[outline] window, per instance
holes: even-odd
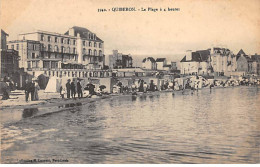
[[[19,50],[19,44],[16,45],[16,50]]]
[[[89,55],[92,55],[92,51],[93,50],[89,49]]]
[[[55,54],[55,59],[57,59],[57,54]]]
[[[52,49],[52,47],[49,43],[48,47],[48,51],[51,51]]]
[[[84,47],[83,49],[83,54],[87,53],[86,52],[86,49]]]
[[[70,47],[67,48],[67,53],[70,53]]]
[[[36,45],[35,44],[31,45],[33,46],[33,50],[36,50]]]
[[[97,56],[97,52],[98,51],[94,50],[94,56]]]
[[[11,49],[14,49],[14,45],[11,45]]]
[[[45,35],[41,34],[41,41],[44,41],[44,36]]]
[[[85,41],[83,41],[83,46],[85,46]]]
[[[54,48],[55,52],[59,52],[59,49],[57,45],[56,44]]]
[[[6,46],[7,48],[8,50],[8,45]],[[3,43],[3,42],[2,41],[2,43]]]
[[[61,52],[64,53],[64,46],[61,46]]]
[[[59,42],[58,41],[58,37],[55,37],[55,43]]]
[[[102,48],[102,43],[99,43],[99,48]]]
[[[102,56],[102,51],[100,49],[99,54],[99,56]]]
[[[31,62],[29,60],[27,63],[28,68],[31,68]]]
[[[97,43],[95,41],[94,46],[95,47],[97,47]]]
[[[73,40],[73,45],[75,45],[76,44],[76,40]]]
[[[32,53],[32,59],[35,59],[35,53]]]
[[[36,62],[34,61],[32,61],[32,68],[35,68],[36,66]]]
[[[61,43],[64,43],[64,39],[62,37],[61,39]]]
[[[92,43],[90,41],[89,43],[89,47],[92,47]]]
[[[51,42],[51,36],[48,36],[48,42]]]
[[[68,39],[67,42],[67,44],[70,44],[70,39]]]
[[[43,50],[46,51],[46,47],[47,46],[43,45]]]
[[[76,50],[77,49],[73,48],[73,54],[76,54]]]

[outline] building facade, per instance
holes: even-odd
[[[146,57],[148,58],[144,58],[142,62],[142,68],[148,70],[156,70],[157,69],[157,65],[155,59],[152,57]]]
[[[85,28],[79,27],[74,26],[67,31],[63,34],[56,33],[44,31],[38,31],[29,33],[19,34],[19,40],[13,41],[8,41],[8,47],[13,48],[18,51],[21,56],[21,60],[20,64],[23,69],[34,76],[37,76],[43,73],[52,76],[64,76],[62,75],[71,76],[82,76],[82,72],[89,70],[102,70],[104,66],[105,61],[104,48],[104,42],[94,33]]]
[[[19,65],[18,63],[19,59],[18,52],[12,49],[8,49],[7,44],[7,40],[8,34],[2,30],[1,31],[1,47],[0,51],[1,61],[0,66],[1,64],[1,78],[8,77],[13,80],[14,80],[14,76],[15,76],[19,69]]]
[[[215,47],[216,48],[211,48],[210,53],[210,65],[213,69],[214,73],[217,75],[224,75],[229,74],[236,71],[237,69],[236,57],[229,49],[225,48],[221,48]]]
[[[157,58],[156,61],[157,66],[157,70],[165,70],[165,67],[167,64],[166,58]]]
[[[202,50],[194,52],[193,52],[190,50],[189,49],[186,53],[186,54],[182,60],[180,61],[181,73],[181,74],[192,75],[207,75],[211,73],[209,64],[210,52],[209,50]]]
[[[132,68],[133,62],[132,56],[130,54],[126,55],[123,54],[118,52],[118,50],[113,50],[113,54],[111,55],[109,55],[109,68],[112,69],[130,68]]]

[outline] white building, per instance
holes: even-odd
[[[143,69],[152,70],[156,70],[157,69],[157,65],[155,59],[151,57],[146,57],[148,58],[143,59],[142,63],[142,67]]]
[[[196,75],[206,75],[210,73],[209,63],[210,51],[208,50],[202,50],[194,52],[193,52],[190,50],[189,49],[186,53],[186,54],[184,57],[180,62],[181,70],[181,74]]]

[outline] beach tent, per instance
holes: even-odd
[[[62,80],[56,77],[51,77],[49,80],[44,92],[49,93],[53,93],[58,92],[61,85],[61,81],[59,80]]]

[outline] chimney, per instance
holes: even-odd
[[[187,50],[186,53],[186,61],[191,61],[192,57],[192,50]]]
[[[214,54],[214,47],[211,47],[211,49],[210,54]]]
[[[71,36],[75,36],[75,32],[73,28],[70,28],[69,31],[69,35]]]

